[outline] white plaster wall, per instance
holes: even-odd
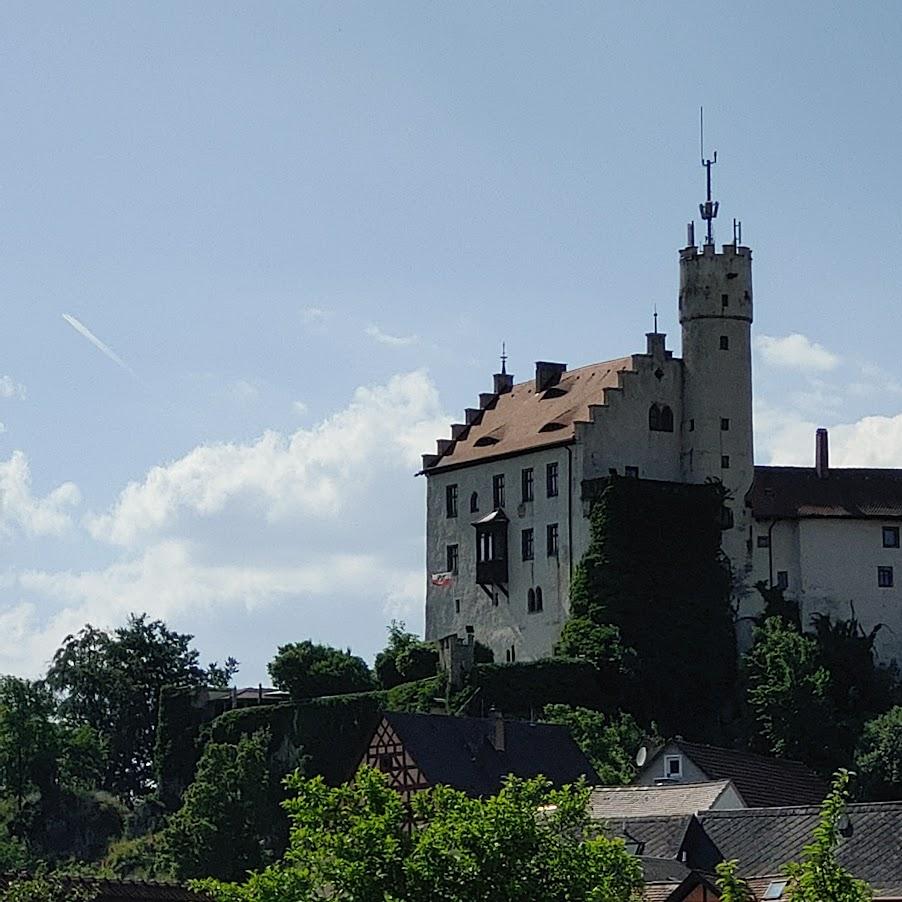
[[[467,466],[445,473],[440,472],[427,477],[427,568],[426,639],[434,640],[455,632],[463,637],[467,624],[474,627],[476,638],[492,648],[497,662],[506,662],[505,652],[513,646],[518,661],[534,660],[551,654],[569,610],[569,587],[571,548],[568,526],[569,503],[568,488],[569,459],[567,448],[560,447]],[[497,606],[476,583],[476,551],[474,522],[492,511],[492,477],[501,472],[505,477],[505,512],[510,520],[508,531],[509,599],[500,592]],[[447,544],[459,544],[460,570],[450,587],[431,586],[430,574],[445,571]],[[534,501],[521,504],[521,471],[528,466],[534,469]],[[447,484],[458,484],[458,517],[445,517],[445,493]],[[558,464],[558,497],[546,497],[546,466],[550,461]],[[521,560],[521,529],[534,529],[534,560]],[[546,554],[546,525],[558,523],[559,553],[555,558]],[[536,613],[527,612],[527,591],[538,586],[543,590],[543,611]],[[479,513],[469,513],[470,496],[473,491],[479,492]],[[572,509],[574,520],[582,516],[577,502]],[[455,599],[460,599],[460,614],[455,611]]]
[[[682,757],[682,776],[679,780],[680,783],[691,783],[710,782],[710,777],[700,769],[673,743],[668,743],[646,764],[633,781],[634,785],[642,785],[646,786],[655,785],[656,781],[665,777],[665,758],[669,756],[678,755]]]

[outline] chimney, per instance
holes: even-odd
[[[497,752],[505,752],[505,724],[501,713],[494,710],[493,715],[494,720],[493,724],[493,728],[492,746]]]
[[[567,369],[567,364],[540,361],[536,361],[536,368],[535,387],[536,395],[555,385],[559,382],[562,375]]]
[[[493,374],[493,383],[494,393],[498,395],[508,393],[512,390],[513,384],[513,375],[505,372]]]
[[[826,428],[818,428],[816,434],[816,451],[815,464],[816,474],[819,479],[824,479],[828,477],[829,473],[829,453],[828,432]]]

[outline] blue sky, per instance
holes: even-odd
[[[504,339],[515,375],[526,379],[535,359],[563,360],[574,366],[642,350],[655,303],[676,350],[677,252],[704,188],[698,153],[698,105],[705,104],[708,148],[720,152],[715,174],[722,240],[737,215],[755,257],[757,454],[759,462],[808,463],[815,425],[831,426],[835,463],[902,466],[902,377],[897,360],[902,288],[902,119],[898,111],[902,7],[893,3],[770,3],[690,8],[664,3],[5,3],[0,31],[0,310],[0,672],[39,673],[62,636],[85,622],[111,626],[142,609],[194,634],[205,658],[239,657],[245,683],[262,679],[277,644],[311,637],[373,656],[392,616],[422,627],[423,483],[412,476],[418,459],[489,383]],[[95,345],[64,314],[96,336],[124,365]]]

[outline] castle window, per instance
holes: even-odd
[[[455,613],[459,614],[461,609],[461,601],[459,598],[455,599]]]
[[[470,500],[470,512],[474,513],[479,511],[478,493],[474,491],[471,493]]]
[[[729,302],[729,298],[728,294],[721,294],[721,303],[723,308],[728,307]]]
[[[648,418],[650,431],[656,431],[673,432],[673,413],[671,409],[668,405],[664,405],[652,404],[649,410]]]
[[[493,476],[493,506],[495,510],[502,508],[504,505],[504,474],[497,474]]]
[[[521,533],[521,540],[522,560],[529,561],[534,559],[534,532],[532,528],[527,529],[523,529]]]
[[[770,536],[765,534],[757,535],[757,547],[761,549],[765,549],[770,548]]]
[[[889,566],[879,566],[877,569],[877,581],[878,587],[885,588],[891,588],[894,584],[894,578],[893,567]]]
[[[558,496],[558,462],[552,462],[547,464],[546,469],[546,491],[547,497],[554,497]]]
[[[458,488],[457,484],[446,485],[446,518],[455,518],[458,514]]]
[[[726,469],[730,468],[730,459],[729,455],[721,455],[721,468]]]
[[[546,532],[547,557],[557,556],[559,551],[559,538],[558,523],[548,524]]]
[[[624,471],[626,477],[631,478],[639,478],[639,468],[636,466],[625,466]]]
[[[690,419],[689,424],[689,431],[694,433],[695,429],[695,421],[694,419]]]
[[[729,337],[723,334],[720,338],[720,344],[719,346],[721,350],[729,350]]]
[[[534,473],[533,468],[526,468],[521,471],[522,502],[528,502],[533,501],[534,493]]]
[[[446,547],[446,571],[452,573],[457,573],[459,566],[459,548],[458,544],[451,544]]]
[[[729,431],[730,427],[730,418],[721,418],[720,425],[721,431]]]
[[[725,505],[721,510],[721,526],[722,530],[732,529],[734,525],[734,515],[732,509]]]
[[[777,581],[776,588],[783,590],[787,590],[789,586],[788,571],[777,571]]]
[[[541,612],[543,609],[543,596],[541,587],[536,587],[535,594],[535,612]]]
[[[609,476],[614,477],[618,476],[618,472],[616,468],[609,468]]]
[[[533,588],[528,589],[527,602],[527,609],[528,613],[534,613],[536,609],[535,596],[535,592]]]
[[[900,548],[900,528],[896,526],[884,526],[882,530],[883,548]]]

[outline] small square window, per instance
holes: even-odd
[[[547,464],[546,469],[546,491],[547,497],[554,497],[558,496],[558,462],[552,462]]]
[[[682,759],[680,755],[665,756],[665,777],[670,778],[678,778],[682,776]]]
[[[729,298],[728,294],[721,294],[721,303],[723,308],[728,307],[729,302]]]
[[[730,459],[729,455],[721,455],[721,468],[726,469],[730,468]]]
[[[721,431],[730,431],[730,418],[721,418],[720,425]]]
[[[379,769],[385,773],[391,773],[397,770],[397,766],[395,756],[388,754],[380,754],[379,759]]]
[[[547,557],[557,556],[559,552],[559,542],[558,523],[551,523],[553,524],[548,524],[546,532],[547,544]]]
[[[533,468],[526,468],[521,471],[521,485],[522,495],[521,499],[523,503],[533,501],[534,493],[534,483]]]
[[[787,589],[789,586],[788,571],[777,571],[777,588],[783,590]]]
[[[459,565],[459,546],[456,544],[447,545],[446,552],[446,570],[451,573],[457,573]]]
[[[770,536],[765,534],[757,535],[757,547],[763,549],[770,548]]]
[[[877,579],[878,587],[883,588],[890,588],[894,586],[894,576],[893,567],[889,566],[879,566],[877,569]]]
[[[722,335],[720,338],[720,344],[719,346],[721,350],[729,350],[729,340],[728,336]]]
[[[883,548],[900,548],[900,528],[896,526],[884,526],[882,529]]]
[[[458,488],[457,484],[446,485],[446,517],[453,518],[458,516]]]
[[[522,529],[521,536],[521,540],[522,560],[529,561],[534,559],[534,532],[532,528]]]
[[[636,466],[625,466],[625,476],[629,478],[639,478],[639,468]]]

